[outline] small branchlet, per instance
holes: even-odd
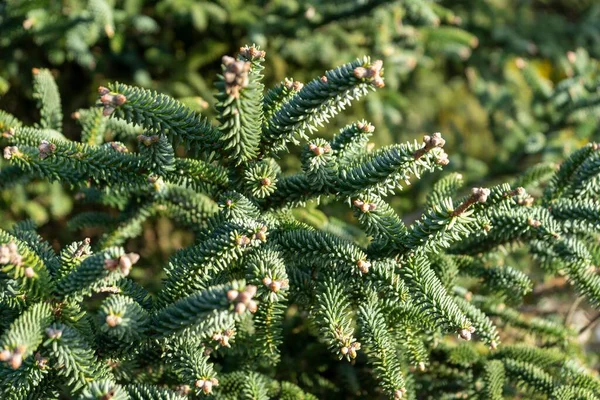
[[[476,203],[485,203],[488,197],[491,193],[489,189],[485,188],[473,188],[471,196],[461,204],[453,211],[452,216],[459,216],[463,214],[469,207]]]

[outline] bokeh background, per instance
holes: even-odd
[[[74,139],[80,136],[80,127],[70,114],[95,103],[98,86],[114,80],[150,88],[172,95],[206,115],[213,115],[213,80],[221,68],[221,55],[235,53],[242,45],[255,43],[267,51],[265,82],[268,87],[288,77],[305,82],[322,75],[324,71],[363,55],[384,59],[386,86],[357,103],[317,134],[329,138],[343,125],[363,118],[375,124],[374,146],[380,146],[420,138],[424,133],[443,132],[451,162],[446,171],[462,172],[468,187],[513,180],[517,173],[541,161],[551,168],[567,154],[586,143],[600,139],[600,2],[593,0],[219,0],[5,0],[0,2],[0,107],[29,124],[39,119],[32,94],[31,68],[51,68],[60,88],[65,118],[65,134]],[[69,229],[69,216],[91,208],[77,202],[68,187],[34,181],[22,184],[0,179],[0,228],[6,228],[19,220],[31,218],[40,226],[41,235],[52,240],[57,247],[86,236],[97,238],[103,231],[88,230],[80,232]],[[162,266],[173,251],[194,239],[167,219],[157,217],[145,222],[140,237],[129,241],[125,247],[142,255],[142,268],[135,269],[135,277],[151,289],[159,284]],[[440,176],[434,174],[419,181],[396,197],[392,204],[406,220],[415,219],[433,181]],[[299,219],[320,226],[353,219],[347,207],[322,203],[297,211]],[[575,319],[580,317],[568,313],[572,300],[561,296],[561,282],[542,282],[532,296],[545,291],[557,291],[544,307]],[[310,369],[321,348],[309,346],[306,369]],[[293,157],[283,159],[288,172],[300,168]],[[589,347],[598,351],[598,338],[590,336]],[[307,331],[295,330],[300,342]],[[302,366],[281,369],[302,372]],[[296,329],[293,317],[288,328]],[[285,378],[298,381],[302,376]]]

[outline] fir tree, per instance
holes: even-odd
[[[0,114],[5,157],[11,164],[0,171],[2,179],[57,181],[78,192],[77,199],[118,208],[119,213],[88,212],[72,218],[72,228],[100,226],[106,233],[96,242],[83,238],[58,252],[37,234],[34,225],[26,220],[0,233],[0,390],[4,399],[43,399],[61,396],[82,399],[178,399],[185,398],[308,399],[334,396],[402,399],[435,398],[501,398],[505,396],[562,399],[598,399],[600,380],[590,370],[576,343],[577,332],[562,323],[521,313],[519,303],[532,289],[532,276],[495,260],[508,252],[526,252],[545,274],[565,276],[593,307],[600,308],[600,279],[594,267],[599,262],[598,239],[599,145],[587,144],[550,173],[528,172],[517,182],[545,190],[535,198],[522,187],[508,183],[462,191],[462,176],[447,174],[432,189],[421,217],[408,226],[387,201],[407,184],[450,163],[441,133],[426,134],[421,141],[373,149],[367,144],[375,128],[365,120],[350,124],[328,141],[312,134],[355,100],[384,85],[384,63],[363,57],[303,84],[289,78],[265,92],[261,81],[265,51],[246,45],[236,57],[224,56],[217,87],[218,125],[169,96],[117,82],[99,88],[98,106],[79,112],[83,140],[73,141],[61,134],[62,110],[56,85],[47,69],[34,72],[41,120],[31,127],[6,113]],[[154,296],[129,276],[141,256],[124,250],[125,241],[140,234],[143,222],[160,213],[195,232],[195,243],[171,255],[160,290]],[[310,351],[325,347],[342,377],[336,379],[316,371],[293,381],[282,379],[282,367],[298,356],[287,350],[291,318],[309,321],[314,339],[305,345]],[[348,205],[362,231],[341,223],[335,228],[319,229],[297,219],[294,211],[317,201],[335,201]],[[283,151],[297,145],[302,147],[300,172],[283,175],[278,161]],[[104,142],[104,133],[110,126],[123,142]],[[502,344],[527,337],[530,345]],[[470,279],[482,283],[467,286]]]

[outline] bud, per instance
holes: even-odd
[[[26,267],[24,273],[25,273],[25,277],[29,278],[33,278],[35,276],[35,272],[33,268],[29,267]]]
[[[22,154],[16,146],[7,146],[9,147],[5,147],[3,153],[4,158],[8,160],[12,159],[15,156],[19,157],[18,156],[22,155]]]
[[[0,361],[7,361],[11,358],[12,354],[9,349],[5,349],[0,352]]]
[[[11,358],[9,362],[9,364],[12,369],[18,369],[22,364],[23,359],[22,358],[22,354],[20,353],[14,353]]]
[[[360,260],[357,261],[357,265],[361,273],[368,273],[371,265],[372,264],[368,261],[360,259]]]
[[[232,290],[234,289],[227,291],[227,297],[230,302],[236,300],[239,294],[240,293],[236,290]]]
[[[272,183],[271,179],[268,177],[266,177],[261,180],[261,185],[264,186],[270,186]]]
[[[541,221],[531,218],[529,218],[528,221],[528,225],[533,228],[538,228],[543,225],[542,224]]]
[[[106,318],[106,322],[109,327],[113,328],[121,324],[122,322],[122,317],[113,314],[109,314]]]
[[[253,300],[252,300],[248,302],[247,307],[248,311],[252,312],[250,313],[255,313],[257,310],[257,303]]]
[[[487,199],[490,194],[491,193],[489,189],[485,188],[473,188],[472,191],[472,195],[475,201],[480,203],[484,203],[488,200]]]

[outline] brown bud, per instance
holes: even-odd
[[[235,307],[235,313],[238,314],[243,314],[246,310],[246,306],[245,304],[240,302],[241,303],[237,303]]]
[[[261,180],[261,185],[264,186],[270,186],[272,183],[271,179],[268,177],[266,177]]]
[[[18,369],[22,364],[23,359],[21,353],[14,353],[9,361],[9,364],[12,369]]]
[[[252,297],[257,293],[257,287],[254,285],[247,285],[244,291]]]
[[[491,193],[489,189],[485,188],[473,188],[472,190],[472,194],[473,198],[476,202],[483,203],[487,201],[488,197]]]
[[[250,313],[255,313],[257,310],[257,303],[253,300],[252,300],[248,302],[247,307],[248,311],[252,312]]]
[[[110,90],[107,88],[103,86],[100,86],[98,89],[98,94],[102,96],[110,93]]]
[[[360,260],[357,261],[357,265],[361,273],[368,273],[371,266],[371,263],[368,261],[360,259]]]
[[[18,156],[22,155],[22,154],[16,146],[9,146],[4,148],[3,155],[5,159],[9,160],[16,156],[18,157]]]
[[[232,290],[234,289],[227,291],[227,297],[230,302],[231,302],[237,299],[239,295],[239,292],[236,290]]]
[[[328,81],[328,80],[327,76],[323,75],[320,79],[322,83],[327,83]]]
[[[7,361],[12,357],[12,353],[7,349],[5,349],[1,351],[0,352],[0,361],[5,362],[3,361]]]
[[[471,340],[471,331],[468,329],[461,329],[459,332],[459,337],[467,341]]]
[[[110,314],[106,316],[106,322],[109,327],[113,328],[121,324],[122,322],[122,317],[112,314]]]
[[[272,284],[268,285],[271,290],[272,291],[276,293],[280,291],[281,289],[281,284],[278,280],[272,282],[270,283]]]

